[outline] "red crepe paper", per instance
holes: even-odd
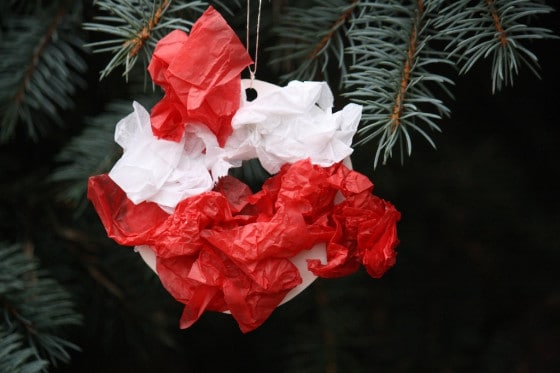
[[[148,69],[153,81],[164,89],[166,95],[153,108],[151,112],[152,131],[156,137],[179,142],[184,132],[184,126],[190,123],[203,123],[216,135],[219,145],[223,146],[228,136],[232,133],[231,120],[240,105],[241,93],[241,84],[240,73],[253,62],[241,41],[220,14],[211,5],[194,24],[189,36],[181,31],[173,31],[157,43]]]
[[[134,206],[111,180],[105,174],[90,178],[88,196],[92,201],[109,235],[123,245],[150,245],[156,254],[157,272],[164,286],[175,299],[185,305],[180,324],[182,328],[190,327],[206,311],[230,311],[243,332],[249,332],[264,323],[290,290],[302,282],[299,272],[289,259],[321,242],[326,243],[327,263],[308,259],[308,268],[316,275],[327,278],[344,276],[353,273],[363,265],[372,277],[380,277],[395,263],[397,243],[396,224],[401,216],[393,205],[372,194],[373,184],[364,176],[340,164],[325,168],[311,164],[308,159],[293,163],[284,165],[278,174],[268,179],[259,192],[253,194],[247,185],[229,175],[221,179],[214,190],[191,197],[180,202],[173,213],[168,215],[152,203],[144,203]]]

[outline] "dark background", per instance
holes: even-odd
[[[243,335],[229,315],[206,313],[192,328],[180,330],[177,324],[182,308],[166,294],[135,253],[114,245],[104,234],[99,221],[90,208],[77,224],[97,232],[81,247],[74,244],[60,244],[61,232],[49,234],[37,245],[48,247],[54,243],[79,258],[79,250],[120,250],[119,257],[111,259],[113,266],[131,265],[133,270],[146,269],[146,283],[129,283],[115,271],[106,270],[125,293],[115,293],[97,283],[94,275],[68,285],[81,297],[77,307],[84,315],[84,326],[69,335],[83,350],[73,354],[71,363],[52,369],[58,372],[440,372],[560,372],[560,274],[559,165],[560,45],[558,39],[533,42],[532,49],[539,58],[542,78],[538,79],[523,67],[514,85],[492,95],[489,64],[483,63],[466,76],[458,77],[453,91],[456,100],[448,102],[453,114],[440,122],[443,132],[435,136],[436,151],[417,136],[412,155],[401,165],[397,157],[374,171],[368,147],[358,148],[353,157],[354,167],[374,180],[376,194],[392,202],[403,215],[398,227],[400,241],[397,263],[382,279],[373,280],[362,271],[344,278],[332,280],[318,279],[298,297],[277,309],[262,327]],[[52,142],[40,146],[4,147],[1,156],[5,165],[12,161],[39,176],[53,165],[40,163],[57,151]],[[558,12],[543,17],[543,25],[559,33]],[[35,206],[25,222],[43,222],[51,218]],[[99,84],[98,95],[123,83],[111,79]],[[47,228],[27,225],[26,230]]]

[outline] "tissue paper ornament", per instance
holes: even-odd
[[[158,42],[148,69],[154,81],[164,89],[165,95],[149,113],[137,103],[132,103],[135,111],[116,124],[115,139],[124,152],[109,173],[90,177],[88,181],[88,197],[94,206],[109,237],[124,246],[134,246],[150,253],[154,259],[153,266],[163,285],[176,300],[185,305],[179,326],[188,328],[206,311],[230,312],[244,333],[253,330],[265,322],[275,308],[298,293],[317,276],[329,278],[351,274],[363,266],[372,277],[380,277],[395,263],[397,243],[396,225],[401,215],[392,204],[372,194],[373,185],[368,178],[344,165],[352,151],[351,142],[361,116],[361,105],[350,104],[334,114],[332,93],[325,82],[292,82],[283,88],[259,80],[247,81],[257,89],[258,98],[250,102],[245,99],[240,73],[251,61],[235,34],[213,8],[209,7],[195,24],[190,35],[176,30]],[[256,157],[271,175],[256,194],[241,181],[228,175],[228,170]]]
[[[259,96],[251,102],[244,101],[232,120],[233,133],[226,145],[228,159],[233,160],[258,158],[265,170],[272,174],[277,173],[283,164],[295,162],[299,160],[309,158],[313,164],[327,167],[348,157],[354,151],[351,147],[352,139],[356,131],[361,117],[362,107],[352,103],[347,105],[340,111],[333,114],[333,95],[326,82],[290,81],[286,87],[279,87],[260,81],[254,81]]]

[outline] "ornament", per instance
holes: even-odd
[[[395,263],[397,239],[396,225],[401,216],[392,204],[372,194],[373,185],[366,176],[352,170],[349,157],[352,152],[351,142],[361,116],[361,105],[349,104],[333,114],[333,95],[326,83],[294,81],[283,87],[253,79],[242,80],[240,74],[252,61],[235,34],[215,9],[210,6],[195,24],[189,36],[176,30],[158,42],[148,69],[155,83],[164,88],[165,96],[149,112],[136,102],[132,104],[134,111],[116,124],[115,140],[124,151],[109,173],[90,177],[88,184],[88,195],[110,237],[122,246],[134,246],[146,263],[156,272],[167,291],[184,306],[179,327],[188,328],[206,311],[230,313],[244,333],[261,326],[275,309],[301,292],[318,277],[332,278],[352,274],[363,265],[372,277],[379,278]],[[257,159],[271,177],[264,182],[261,190],[254,192],[241,181],[230,175],[230,171],[250,159]],[[246,87],[257,89],[257,98],[249,102],[245,96]]]

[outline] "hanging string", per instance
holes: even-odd
[[[259,0],[259,5],[258,10],[256,30],[255,49],[254,62],[253,67],[249,66],[248,68],[250,76],[251,83],[250,84],[250,88],[252,88],[253,83],[257,71],[258,63],[259,39],[261,14],[262,0]],[[251,1],[247,0],[247,10],[246,43],[246,47],[248,52],[250,53],[249,48],[250,50],[250,5]]]

